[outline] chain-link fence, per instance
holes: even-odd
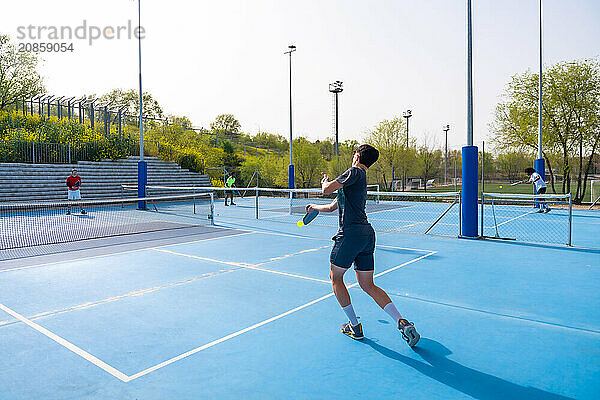
[[[532,195],[489,193],[482,193],[480,220],[480,228],[482,237],[499,239],[538,243],[561,244],[572,245],[572,212],[571,195],[556,194]]]

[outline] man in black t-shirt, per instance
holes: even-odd
[[[357,340],[363,339],[363,331],[352,306],[350,297],[343,280],[344,273],[354,264],[358,282],[361,288],[374,299],[379,306],[394,320],[403,337],[411,347],[417,343],[420,337],[413,324],[402,317],[386,292],[373,283],[374,266],[375,233],[367,218],[366,212],[367,184],[366,172],[369,167],[376,162],[379,156],[378,150],[369,145],[361,145],[356,150],[353,157],[352,167],[346,171],[336,179],[331,182],[325,173],[321,182],[323,194],[331,194],[337,190],[337,198],[328,205],[318,205],[312,204],[307,207],[308,212],[315,210],[330,212],[337,209],[339,214],[339,230],[333,239],[335,243],[330,256],[330,275],[335,296],[349,319],[348,323],[342,325],[341,332]]]

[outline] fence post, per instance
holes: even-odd
[[[120,108],[118,112],[118,132],[120,144],[122,141],[122,109]]]
[[[255,203],[256,219],[259,219],[259,201],[258,196],[259,198],[259,192],[258,188],[259,186],[258,173],[258,169],[257,167],[256,173],[257,173],[256,192]]]
[[[109,133],[109,121],[107,105],[105,105],[104,110],[104,133],[107,134]]]
[[[94,106],[92,102],[90,105],[90,116],[91,128],[93,131],[94,127],[95,118],[94,113]]]
[[[70,165],[72,163],[71,158],[71,143],[69,140],[68,145],[68,161]]]
[[[36,157],[35,150],[35,142],[32,142],[32,163],[35,164]]]

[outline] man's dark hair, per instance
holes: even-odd
[[[379,151],[372,146],[367,144],[364,144],[357,147],[355,151],[359,156],[359,162],[364,165],[368,168],[372,165],[378,160],[379,156]]]
[[[537,171],[535,169],[531,167],[527,167],[525,170],[525,173],[529,174],[529,175]]]

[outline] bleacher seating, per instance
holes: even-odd
[[[83,161],[76,164],[35,164],[13,163],[0,163],[0,202],[6,202],[15,203],[37,201],[64,201],[67,197],[66,179],[73,167],[77,168],[79,174],[82,178],[82,184],[81,191],[83,199],[119,198],[122,194],[121,184],[136,185],[137,181],[137,169],[138,157],[131,157],[123,160],[105,160],[98,162]],[[148,164],[148,185],[179,186],[210,186],[210,180],[208,176],[184,170],[174,162],[165,161],[152,157],[145,157]],[[136,196],[136,191],[124,191],[126,196]],[[159,195],[166,194],[154,192],[150,195]]]

